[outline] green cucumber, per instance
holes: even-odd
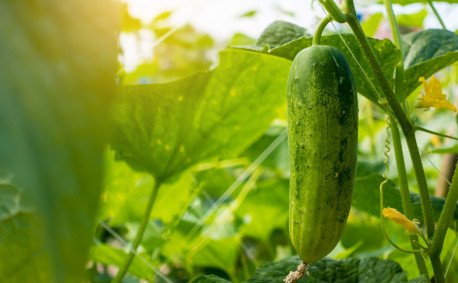
[[[332,251],[339,241],[350,210],[356,170],[358,125],[358,117],[357,94],[353,76],[344,55],[334,47],[317,45],[305,49],[298,53],[292,64],[288,79],[287,102],[288,137],[290,168],[290,194],[289,227],[292,243],[304,263],[312,263],[324,257]]]

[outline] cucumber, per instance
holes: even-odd
[[[312,263],[324,257],[332,251],[339,241],[350,210],[356,170],[358,125],[358,117],[357,94],[353,76],[347,62],[342,53],[333,47],[316,45],[305,49],[298,53],[292,64],[288,79],[287,102],[288,137],[290,167],[290,187],[289,228],[291,241],[301,259],[306,263]]]

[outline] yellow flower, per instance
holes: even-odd
[[[436,110],[441,109],[448,109],[455,112],[457,111],[456,107],[451,103],[446,100],[446,95],[442,93],[442,88],[439,80],[432,76],[428,84],[424,77],[419,77],[419,81],[423,82],[425,94],[421,101],[416,104],[415,108],[427,108],[434,107]]]
[[[395,209],[391,208],[387,207],[389,208],[384,208],[382,212],[384,217],[394,221],[395,222],[401,225],[408,231],[414,233],[418,233],[420,232],[416,226],[413,221],[410,220],[404,215]]]

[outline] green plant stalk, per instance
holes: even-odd
[[[149,198],[146,210],[141,223],[134,240],[130,251],[125,261],[112,281],[112,283],[120,283],[123,279],[127,273],[132,262],[135,256],[134,250],[136,251],[141,242],[148,223],[149,221],[150,215],[156,199],[158,191],[160,187],[160,182],[156,180]]]
[[[440,23],[443,29],[446,29],[446,27],[438,12],[434,6],[432,0],[429,0],[427,1],[429,5],[433,11],[433,12]]]
[[[402,51],[402,42],[401,40],[399,28],[395,17],[391,2],[390,0],[383,0],[384,5],[386,10],[390,25],[390,27],[394,43],[396,47]]]
[[[395,121],[391,116],[391,128],[394,150],[398,173],[399,182],[401,197],[402,204],[404,213],[408,219],[412,220],[414,216],[412,208],[408,184],[402,147],[399,130]],[[420,254],[416,253],[414,254],[417,266],[421,274],[422,274],[429,278],[428,271],[425,262],[423,258]],[[410,238],[411,245],[413,249],[421,248],[415,243],[419,241],[417,235],[411,235]]]
[[[418,131],[416,130],[421,131],[435,135],[442,137],[451,139],[456,140],[458,140],[458,138],[456,137],[454,137],[447,135],[435,132],[419,126],[414,126],[414,130],[416,131]]]
[[[453,219],[455,210],[456,204],[458,200],[458,170],[455,170],[446,200],[446,201],[437,224],[436,232],[432,241],[431,248],[431,252],[430,250],[431,255],[439,256],[441,252],[444,240],[449,226],[452,219]]]
[[[325,8],[328,12],[332,18],[334,20],[339,23],[344,23],[347,21],[346,16],[340,9],[337,5],[333,0],[319,0],[319,1]]]
[[[382,71],[362,29],[356,16],[353,0],[345,0],[345,8],[347,12],[347,21],[361,46],[364,54],[369,63],[370,67],[381,87],[386,97],[392,112],[396,118],[403,131],[408,146],[416,177],[419,190],[422,207],[422,211],[426,229],[426,234],[429,240],[433,237],[435,229],[431,203],[425,176],[421,159],[416,141],[414,128],[409,121],[388,82]],[[437,283],[444,281],[443,273],[439,257],[435,255],[430,257]]]
[[[323,32],[325,27],[332,21],[332,17],[331,16],[327,16],[321,20],[314,34],[313,38],[312,45],[320,45],[321,36]]]
[[[422,163],[415,137],[414,129],[404,112],[393,91],[382,71],[362,29],[356,17],[352,14],[347,14],[348,22],[361,46],[372,71],[380,85],[385,95],[391,110],[402,129],[409,149],[415,172],[420,194],[424,219],[428,238],[432,238],[435,229],[434,224],[432,208]]]

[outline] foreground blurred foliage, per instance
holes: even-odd
[[[116,50],[114,34],[83,26],[80,21],[70,24],[74,37],[58,42],[54,31],[40,35],[41,27],[22,27],[48,46],[56,47],[51,54],[28,42],[29,38],[20,33],[0,47],[0,59],[8,65],[0,67],[0,117],[0,257],[9,259],[0,265],[0,281],[15,282],[53,282],[65,282],[64,277],[80,282],[85,263],[87,280],[91,282],[109,282],[124,261],[138,229],[152,189],[157,181],[161,184],[145,235],[124,282],[190,282],[278,282],[297,266],[298,260],[288,238],[288,196],[289,176],[285,113],[285,87],[291,61],[297,52],[311,44],[310,35],[303,27],[276,20],[256,41],[243,33],[235,34],[222,43],[188,24],[176,28],[171,20],[174,12],[164,12],[147,24],[129,14],[128,6],[122,6],[123,33],[137,35],[144,31],[150,32],[158,43],[152,50],[153,59],[142,63],[132,72],[119,72],[119,96],[114,105],[112,115],[107,113],[113,94]],[[345,53],[358,82],[360,116],[358,166],[352,211],[340,243],[328,257],[312,265],[308,282],[333,281],[337,278],[348,278],[346,282],[365,281],[376,278],[377,282],[427,282],[418,273],[412,256],[394,250],[382,236],[379,217],[379,186],[384,170],[382,154],[386,123],[384,113],[377,104],[377,88],[370,88],[371,73],[368,80],[337,35],[323,36],[323,42],[337,47]],[[452,94],[457,82],[458,38],[452,31],[422,30],[425,9],[416,14],[398,16],[403,31],[418,31],[404,37],[406,47],[406,106],[410,111],[418,101],[418,76],[427,77],[451,65],[438,75],[444,84],[444,93]],[[417,133],[430,189],[434,189],[440,176],[435,168],[442,162],[442,153],[458,153],[456,142],[422,133]],[[442,133],[457,133],[451,112],[412,110],[411,117],[418,125]],[[391,77],[401,54],[388,39],[371,39],[386,76]],[[454,252],[458,238],[450,228],[442,254],[443,263],[450,264],[446,278],[452,283],[458,279],[458,260]],[[385,204],[402,211],[397,183],[396,166],[392,160],[390,180],[385,189]],[[377,38],[384,32],[382,15],[374,14],[363,17],[364,30]],[[0,33],[9,37],[8,24],[17,20],[10,11],[15,4],[0,4]],[[388,234],[400,246],[407,247],[410,243],[402,228],[387,221]],[[422,218],[412,165],[408,163],[407,168],[416,219]],[[352,35],[343,36],[365,70],[368,63],[363,59]],[[89,18],[92,12],[115,21],[116,12],[109,15],[102,4],[98,10],[85,12]],[[431,197],[436,219],[444,203],[444,199]],[[104,150],[109,117],[113,117],[112,138]],[[87,42],[105,47],[95,54],[83,48]],[[257,11],[250,11],[240,16],[246,18],[258,17]],[[238,46],[223,51],[216,55],[226,45]]]

